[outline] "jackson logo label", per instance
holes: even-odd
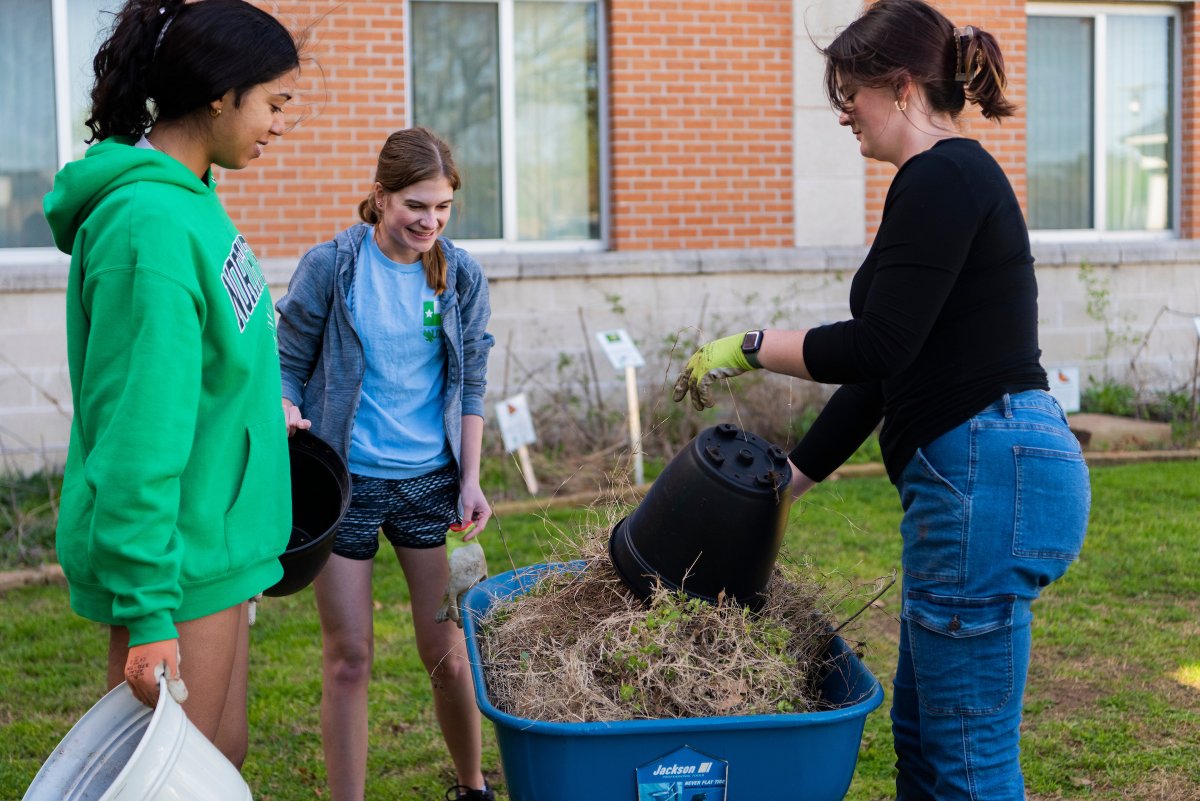
[[[637,794],[638,801],[725,801],[728,779],[728,762],[699,752],[688,746],[684,746],[636,768]]]
[[[239,331],[244,332],[247,324],[265,290],[266,280],[256,259],[243,237],[239,234],[234,241],[222,269],[222,283],[227,292],[238,323]]]
[[[663,776],[690,775],[697,772],[697,767],[694,765],[679,765],[675,764],[669,765],[664,765],[660,764],[652,771],[651,775],[656,776]]]

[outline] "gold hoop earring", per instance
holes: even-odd
[[[211,118],[215,118],[219,117],[222,111],[221,107],[213,108],[210,107],[209,113]]]
[[[895,102],[895,106],[899,112],[903,112],[907,109],[907,101],[905,100],[897,99]]]

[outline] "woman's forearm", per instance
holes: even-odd
[[[462,417],[462,427],[460,457],[460,475],[463,481],[479,482],[480,474],[480,462],[484,421],[482,417],[468,414]]]
[[[760,366],[772,372],[796,377],[808,380],[812,380],[804,360],[803,348],[807,330],[793,330],[765,329],[761,346],[757,355]]]

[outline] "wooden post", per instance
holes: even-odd
[[[539,487],[533,468],[528,448],[526,445],[522,444],[516,450],[522,475],[528,490],[533,495],[537,495]]]
[[[633,461],[635,485],[641,485],[644,481],[644,471],[640,417],[636,377],[636,368],[632,366],[626,366],[625,370],[631,446]]]
[[[538,491],[538,484],[533,468],[528,446],[536,441],[532,419],[528,407],[528,402],[523,392],[496,403],[495,408],[506,452],[517,454],[518,469],[530,493],[536,495]]]

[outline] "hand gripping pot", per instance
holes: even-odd
[[[714,603],[723,590],[726,598],[756,610],[762,606],[784,533],[791,500],[791,469],[782,449],[727,422],[704,430],[667,465],[636,509],[614,527],[609,540],[610,559],[625,584],[641,598],[649,597],[656,583]]]
[[[285,596],[302,590],[312,582],[322,569],[332,551],[337,528],[349,505],[351,496],[351,478],[346,464],[331,446],[309,431],[299,429],[289,439],[289,455],[291,475],[292,513],[292,532],[287,548],[279,558],[284,570],[284,578],[263,593],[268,596]]]

